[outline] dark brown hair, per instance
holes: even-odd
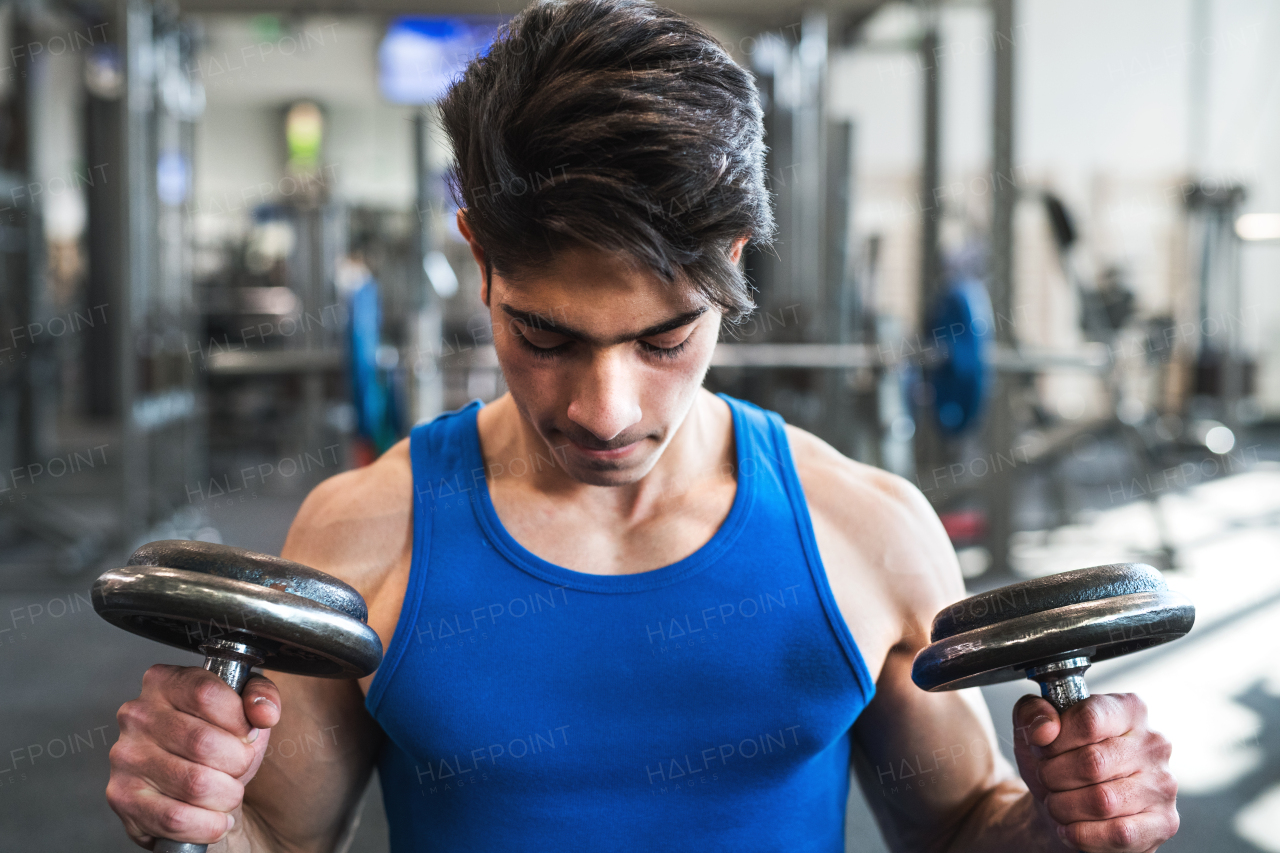
[[[774,224],[766,185],[762,111],[754,81],[703,28],[679,14],[643,0],[544,0],[526,8],[503,28],[485,56],[474,59],[440,104],[442,120],[456,158],[449,184],[492,268],[512,278],[547,267],[557,251],[577,245],[625,254],[671,283],[682,277],[735,322],[753,310],[750,287],[729,257],[732,240],[746,235],[759,245],[772,241]]]

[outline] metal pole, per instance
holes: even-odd
[[[992,163],[994,189],[990,246],[990,295],[996,320],[997,345],[1011,346],[1015,341],[1013,326],[1013,220],[1018,194],[1014,173],[1014,0],[992,0],[994,42],[993,152]],[[1010,471],[994,471],[988,489],[988,546],[991,556],[991,571],[1000,575],[1009,573],[1009,541],[1012,533],[1013,483]],[[1015,431],[1009,401],[1013,377],[1001,374],[996,381],[995,396],[989,411],[987,426],[988,451],[994,454],[1008,453],[1013,445]]]
[[[1187,132],[1187,147],[1188,169],[1193,181],[1202,179],[1206,163],[1207,143],[1209,122],[1208,105],[1208,88],[1210,69],[1210,52],[1200,49],[1193,49],[1190,54],[1189,85],[1188,93],[1189,101]],[[1212,22],[1208,0],[1191,0],[1189,44],[1198,45],[1211,36]]]
[[[410,374],[413,420],[419,422],[430,420],[442,412],[444,403],[443,382],[438,362],[443,332],[443,315],[441,301],[426,273],[427,257],[434,248],[431,230],[434,224],[434,208],[430,185],[431,165],[429,154],[429,118],[424,105],[415,115],[413,123],[413,139],[416,186],[415,203],[417,218],[415,233],[417,297],[416,302],[417,316],[414,330]]]
[[[926,10],[928,17],[927,28],[919,44],[920,61],[924,74],[923,109],[923,147],[921,173],[921,268],[920,272],[922,316],[927,316],[941,289],[941,262],[939,254],[939,232],[942,213],[936,190],[941,183],[940,74],[936,59],[939,43],[936,9]]]
[[[918,61],[923,74],[922,107],[922,144],[920,185],[918,191],[920,218],[919,268],[917,313],[920,339],[926,341],[931,338],[932,311],[942,287],[939,242],[941,211],[936,190],[941,181],[941,76],[937,61],[939,41],[937,4],[930,2],[922,10],[924,33],[918,44]],[[949,462],[948,451],[938,426],[930,416],[921,414],[917,418],[914,436],[916,468],[929,470]]]
[[[115,316],[121,328],[117,343],[122,441],[123,531],[128,540],[142,533],[152,523],[150,454],[146,432],[135,417],[134,405],[143,390],[139,364],[150,355],[146,333],[149,304],[151,233],[155,220],[149,205],[149,163],[148,128],[152,103],[150,49],[152,38],[152,19],[150,6],[138,0],[123,0],[118,7],[119,20],[123,22],[124,87],[121,132],[123,223],[119,258],[122,303]]]

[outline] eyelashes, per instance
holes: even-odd
[[[540,347],[533,344],[522,334],[515,335],[523,348],[540,360],[552,360],[566,353],[574,342],[570,341],[551,347]],[[674,347],[658,347],[643,341],[638,341],[642,352],[659,359],[675,359],[685,351],[689,342],[689,337]]]
[[[548,360],[553,359],[565,352],[572,342],[568,342],[552,347],[539,347],[531,343],[521,334],[515,335],[523,348],[533,354],[536,358]]]
[[[659,347],[652,345],[642,341],[639,342],[643,351],[659,358],[668,359],[672,359],[678,357],[686,348],[690,339],[687,338],[676,346],[667,348]]]

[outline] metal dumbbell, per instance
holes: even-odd
[[[280,672],[320,677],[358,679],[375,671],[382,660],[382,644],[376,633],[367,624],[367,605],[355,589],[335,578],[295,562],[223,545],[177,540],[151,542],[134,552],[127,567],[109,570],[98,578],[91,591],[94,608],[105,620],[134,634],[206,655],[204,667],[241,693],[255,665]],[[156,841],[154,853],[204,853],[208,845],[161,840]]]
[[[1060,711],[1090,696],[1083,674],[1091,664],[1155,646],[1184,636],[1194,624],[1195,608],[1184,596],[1169,590],[1159,571],[1145,564],[1121,563],[1067,572],[1014,584],[967,598],[939,612],[932,623],[931,644],[916,654],[912,675],[914,683],[928,691],[952,690],[1027,678],[1039,683],[1042,695]]]

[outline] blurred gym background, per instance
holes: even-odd
[[[1034,575],[1134,558],[1156,564],[1198,604],[1198,625],[1186,641],[1096,668],[1093,689],[1139,691],[1174,744],[1184,828],[1165,850],[1280,851],[1280,671],[1270,651],[1280,606],[1280,60],[1280,6],[1265,0],[956,0],[949,2],[678,0],[756,74],[765,103],[780,235],[776,249],[746,257],[760,311],[726,333],[706,384],[775,409],[850,455],[913,480],[941,514],[974,591]],[[432,104],[465,59],[483,50],[506,15],[464,0],[331,0],[315,5],[289,0],[24,0],[0,6],[0,850],[133,850],[102,797],[117,709],[152,662],[197,662],[108,626],[93,614],[86,591],[94,576],[152,538],[200,538],[276,553],[303,495],[321,479],[374,458],[416,423],[471,400],[503,394],[471,259],[456,230],[442,175],[450,161]],[[926,768],[895,767],[850,801],[849,850],[883,851],[863,801],[928,782]],[[386,851],[386,833],[374,782],[351,850]],[[986,690],[1008,751],[1009,710],[1022,684]],[[323,750],[324,739],[279,749]]]

